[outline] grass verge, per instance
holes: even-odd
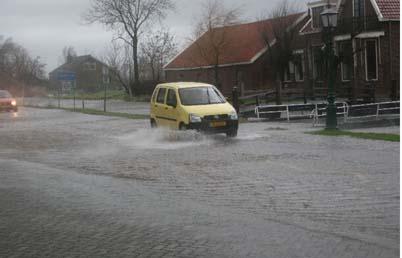
[[[72,112],[76,112],[90,115],[109,116],[114,117],[118,117],[130,119],[148,119],[149,117],[148,115],[132,114],[127,113],[111,112],[104,112],[100,110],[92,109],[88,109],[76,108],[74,111],[74,108],[57,108],[52,106],[42,107],[25,105],[25,107],[35,108],[44,109],[58,109]]]
[[[353,132],[340,130],[319,130],[321,131],[309,132],[307,133],[310,134],[314,135],[331,136],[347,136],[355,138],[367,139],[374,140],[378,140],[394,142],[400,142],[400,135],[396,134],[378,133]]]
[[[129,96],[126,92],[118,90],[109,90],[106,94],[106,99],[111,100],[111,99],[116,100],[140,102],[149,102],[151,96],[146,95],[142,95],[134,96],[131,99]],[[88,93],[76,93],[75,99],[79,100],[103,100],[105,96],[104,95],[104,91],[98,91],[100,92]],[[60,96],[61,99],[73,99],[75,95],[71,94],[67,94],[67,95]],[[52,98],[56,99],[59,97],[58,96],[54,94]]]

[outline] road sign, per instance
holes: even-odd
[[[76,80],[76,76],[75,73],[71,72],[59,72],[57,75],[57,80],[62,81],[74,81]]]

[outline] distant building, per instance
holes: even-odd
[[[51,72],[49,74],[49,80],[55,84],[63,86],[64,90],[69,90],[73,85],[69,82],[64,82],[59,80],[59,74],[64,73],[74,73],[76,78],[75,85],[77,91],[90,92],[95,92],[104,89],[105,85],[109,88],[116,88],[118,84],[111,75],[110,69],[107,65],[95,58],[90,55],[83,55],[85,56],[70,57],[68,61]]]

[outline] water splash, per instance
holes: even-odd
[[[172,130],[161,128],[156,129],[140,129],[136,131],[126,135],[118,136],[117,139],[123,144],[130,147],[148,149],[175,149],[208,144],[212,142],[211,138],[199,132],[191,130],[187,131],[182,131]]]

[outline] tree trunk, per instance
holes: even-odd
[[[154,82],[156,77],[155,72],[154,61],[151,61],[150,67],[151,67],[152,79]]]
[[[137,38],[133,38],[132,40],[133,44],[133,53],[134,71],[134,80],[133,87],[132,91],[134,92],[135,87],[138,87],[139,85],[139,75],[138,58],[138,40]]]

